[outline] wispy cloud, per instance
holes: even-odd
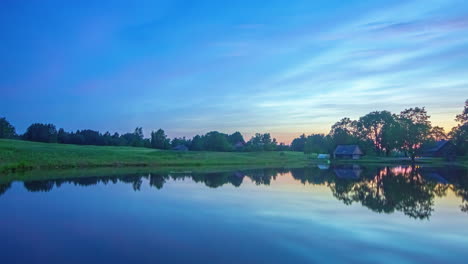
[[[72,109],[105,109],[113,114],[113,118],[122,117],[130,130],[136,123],[148,128],[164,127],[170,135],[190,135],[215,130],[246,132],[269,131],[287,137],[296,134],[328,131],[331,124],[343,116],[356,118],[370,111],[384,109],[397,112],[407,107],[426,106],[431,112],[434,122],[447,128],[454,125],[453,117],[461,108],[468,90],[468,4],[459,0],[414,0],[350,5],[346,3],[298,1],[285,5],[280,1],[267,6],[249,2],[248,9],[239,8],[244,3],[235,3],[229,11],[224,6],[196,4],[181,7],[172,1],[135,7],[117,6],[102,17],[93,14],[81,13],[55,31],[46,31],[55,28],[50,24],[39,35],[35,26],[21,24],[23,20],[5,21],[4,25],[19,25],[4,34],[9,41],[5,47],[21,46],[30,57],[19,57],[24,53],[0,49],[8,60],[21,59],[1,73],[0,88],[8,91],[9,103],[1,109],[10,114],[13,105],[22,103],[28,95],[37,95],[32,86],[40,87],[51,94],[61,94],[70,99],[68,103]],[[27,33],[35,37],[29,39],[35,48],[24,49],[25,33],[13,35],[23,27],[35,29]],[[98,116],[90,115],[90,123],[99,124]],[[43,104],[55,102],[51,97],[43,99]],[[56,18],[51,21],[63,21]]]

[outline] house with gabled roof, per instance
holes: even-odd
[[[334,159],[360,159],[363,155],[364,154],[361,150],[358,145],[338,145],[333,153],[333,154]]]

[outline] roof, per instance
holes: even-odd
[[[358,145],[338,145],[335,150],[334,153],[334,154],[339,155],[361,155],[363,154]]]
[[[440,140],[434,143],[436,144],[430,148],[426,149],[425,152],[436,152],[440,150],[450,142],[447,140]]]

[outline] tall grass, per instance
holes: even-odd
[[[247,153],[229,152],[182,152],[131,147],[95,146],[84,146],[61,144],[53,144],[13,140],[0,139],[0,172],[11,172],[35,169],[76,168],[108,167],[149,166],[157,167],[168,166],[174,167],[193,166],[215,166],[238,165],[259,165],[268,166],[275,165],[280,166],[287,165],[305,165],[308,159],[303,153],[295,152],[251,152]]]

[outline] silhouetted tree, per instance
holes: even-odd
[[[357,121],[352,120],[349,118],[344,118],[334,124],[331,129],[330,134],[331,137],[335,146],[337,145],[348,144],[355,144],[359,143]]]
[[[202,138],[204,141],[204,148],[205,150],[214,151],[231,151],[233,150],[233,146],[229,143],[228,139],[228,135],[215,131],[213,131],[208,133]]]
[[[256,133],[246,144],[245,149],[248,151],[271,151],[276,150],[277,142],[275,138],[272,139],[270,134],[269,133],[261,134],[260,133]]]
[[[303,134],[298,138],[293,139],[292,143],[291,144],[291,150],[294,151],[298,151],[303,152],[304,150],[305,144],[307,139],[306,138],[305,134]]]
[[[234,144],[240,143],[245,144],[245,141],[241,133],[239,132],[234,132],[234,133],[228,136],[228,140],[231,145],[236,145]]]
[[[312,134],[306,138],[306,142],[304,146],[304,153],[331,153],[330,138],[322,134]]]
[[[465,105],[462,113],[456,116],[456,121],[460,123],[455,127],[452,130],[449,134],[449,135],[452,139],[454,144],[455,144],[457,153],[460,155],[466,155],[468,152],[468,98],[465,102]]]
[[[151,146],[152,148],[161,149],[169,149],[170,147],[170,141],[167,137],[164,131],[165,130],[159,129],[155,132],[153,131],[151,134]]]
[[[47,124],[35,123],[28,127],[26,133],[22,136],[25,140],[41,142],[49,143],[53,143],[57,142],[57,131],[54,125],[52,124]]]
[[[10,139],[16,137],[16,135],[15,128],[5,119],[7,118],[0,118],[0,138],[5,138]]]
[[[402,131],[402,137],[401,141],[402,145],[402,149],[408,153],[413,163],[414,163],[416,155],[418,154],[421,149],[421,147],[428,139],[430,134],[431,126],[429,119],[430,116],[428,116],[426,111],[423,106],[423,108],[415,107],[417,108],[413,108],[407,109],[401,112],[398,121],[400,124]]]
[[[384,151],[387,153],[389,152],[388,145],[384,143],[388,140],[384,137],[391,136],[383,132],[388,127],[389,123],[394,122],[393,117],[390,112],[386,111],[374,111],[360,118],[357,123],[357,127],[358,133],[360,137],[373,143],[376,153],[383,153]]]
[[[437,126],[433,126],[430,132],[430,136],[432,140],[437,141],[442,140],[446,140],[448,138],[446,133],[445,132],[444,128]]]

